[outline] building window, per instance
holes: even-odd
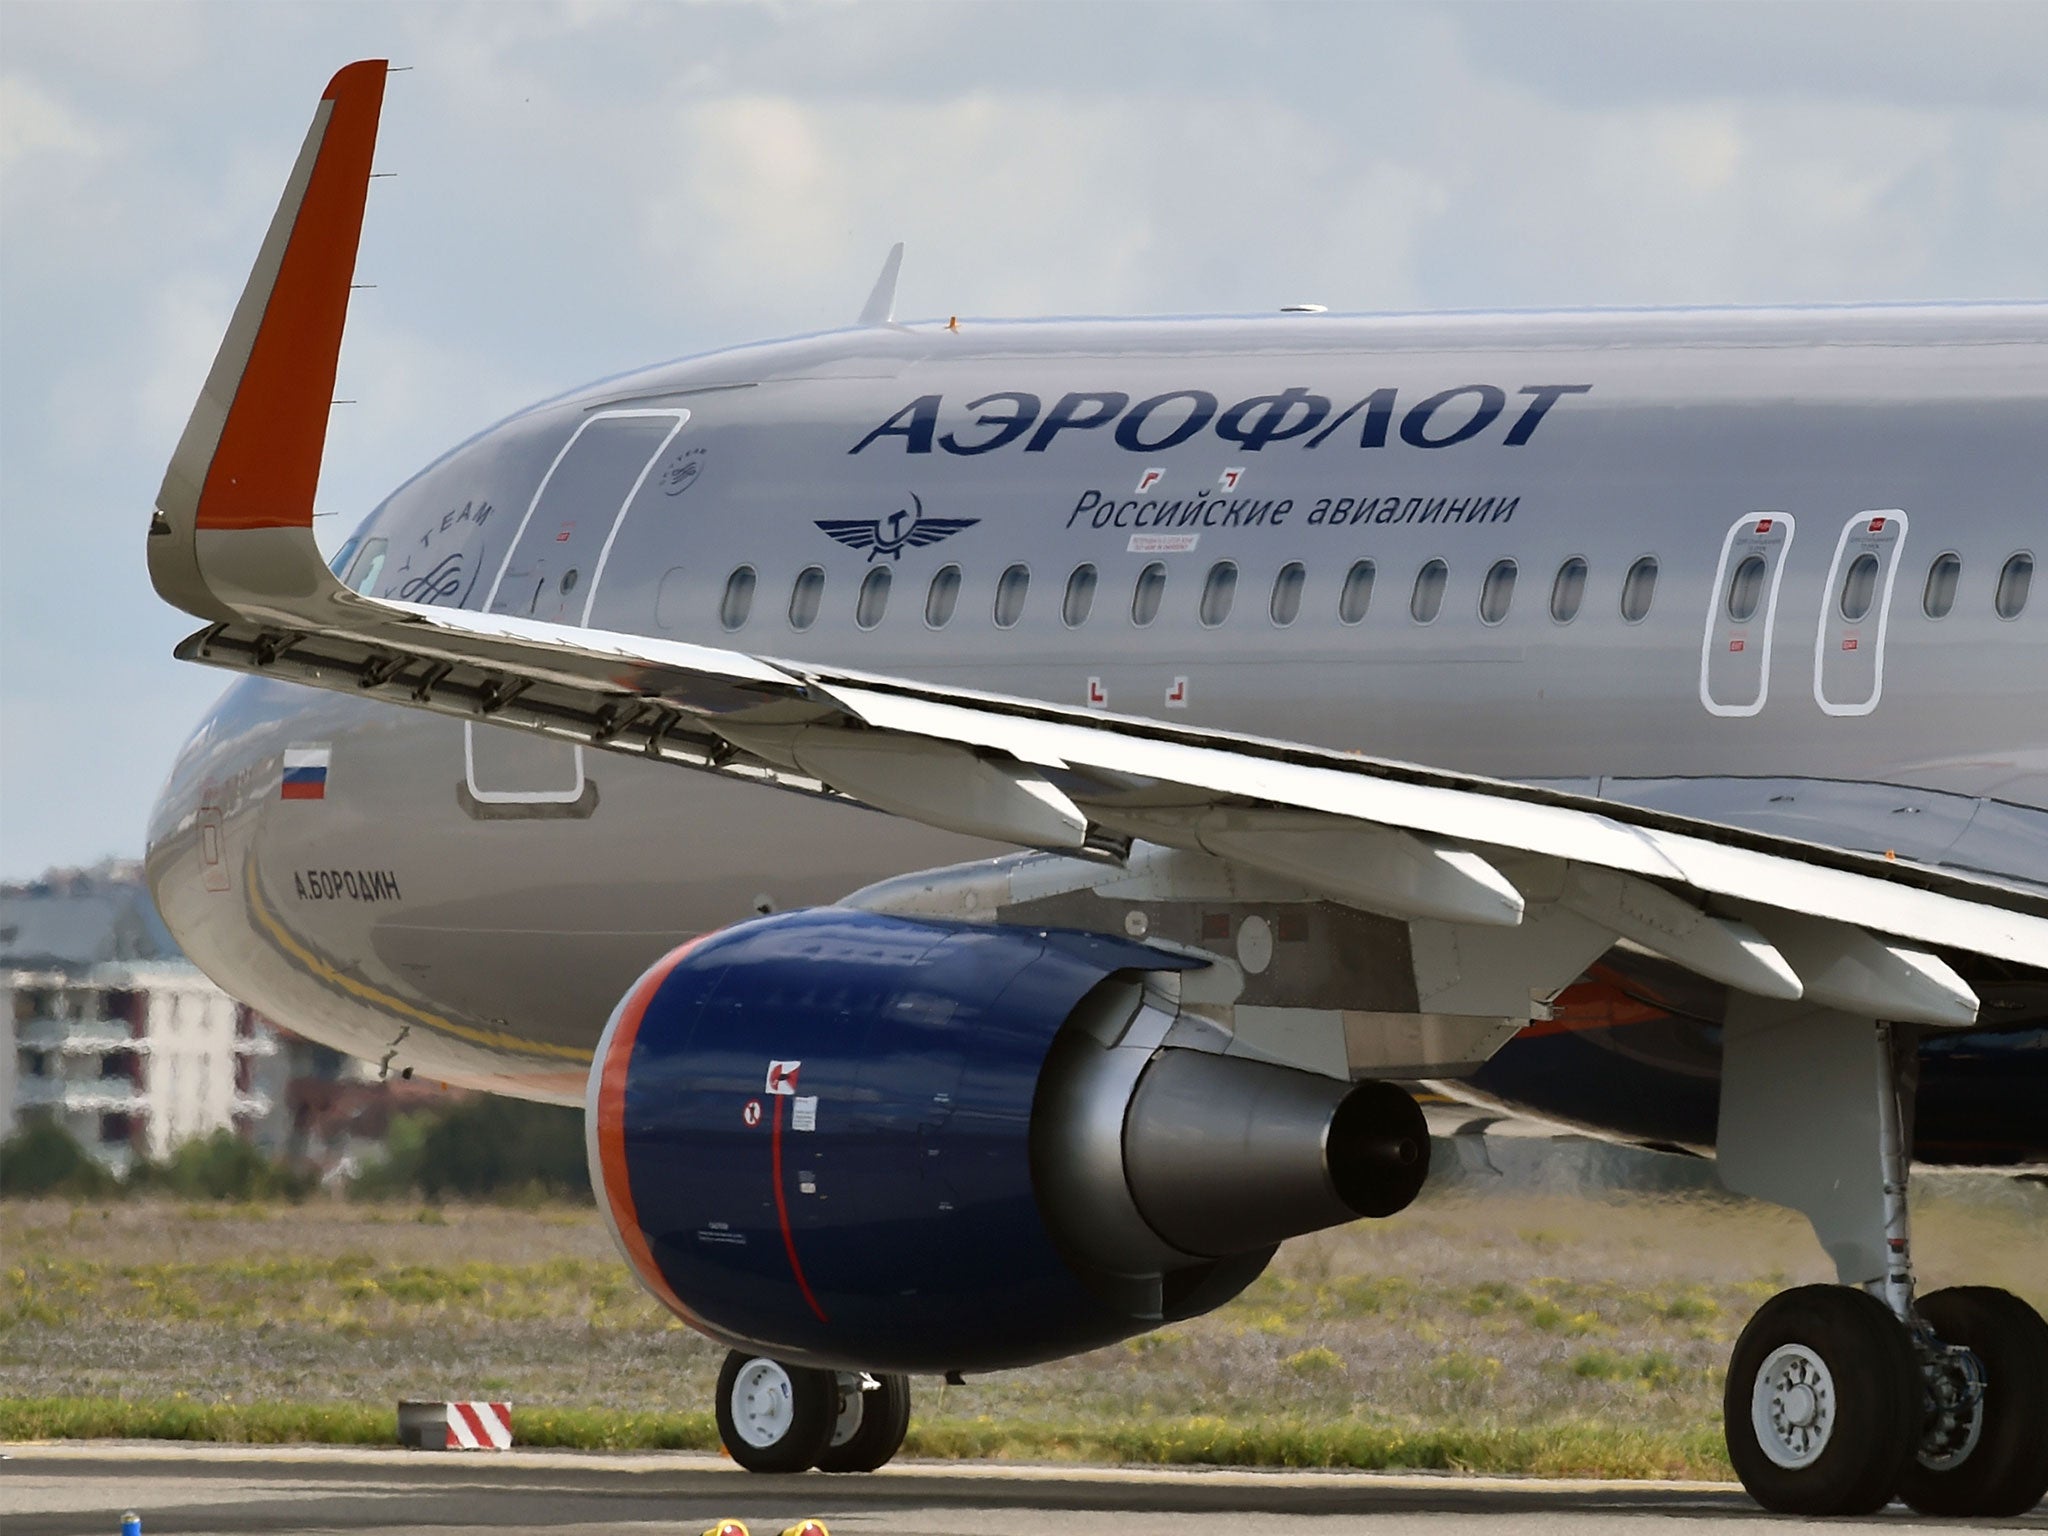
[[[1077,627],[1085,623],[1090,614],[1097,584],[1097,571],[1093,564],[1084,564],[1075,568],[1067,581],[1062,606],[1062,621],[1069,627]]]
[[[1761,603],[1767,567],[1763,556],[1752,554],[1740,561],[1731,577],[1726,599],[1727,617],[1737,623],[1746,623],[1754,617]]]
[[[733,571],[726,582],[720,608],[720,620],[723,628],[729,632],[739,630],[748,620],[756,586],[756,574],[752,566],[742,565]]]
[[[1629,569],[1624,581],[1620,603],[1622,617],[1629,623],[1640,623],[1648,614],[1652,606],[1659,567],[1655,557],[1645,556],[1636,561]]]
[[[925,622],[930,628],[939,629],[949,624],[955,612],[961,585],[961,572],[958,566],[949,564],[939,569],[933,576],[928,589],[925,607]]]
[[[1411,616],[1417,624],[1429,624],[1436,619],[1441,609],[1448,576],[1446,563],[1440,559],[1433,559],[1425,564],[1418,573],[1411,596]]]
[[[2015,619],[2022,613],[2028,600],[2034,564],[2032,554],[2021,552],[2010,557],[2000,572],[1994,599],[1995,611],[2001,619]]]
[[[1276,577],[1269,605],[1269,614],[1273,623],[1284,627],[1292,624],[1299,615],[1305,581],[1305,568],[1300,562],[1291,562],[1281,568]]]
[[[1517,563],[1512,560],[1500,560],[1490,568],[1483,582],[1480,596],[1479,613],[1483,622],[1489,625],[1498,625],[1507,617],[1511,607],[1518,571]]]
[[[1151,562],[1142,569],[1135,583],[1131,612],[1134,625],[1141,627],[1150,625],[1159,613],[1167,583],[1166,566],[1160,562]]]
[[[1002,574],[998,583],[994,605],[994,621],[997,627],[1007,629],[1016,625],[1021,618],[1029,587],[1030,575],[1027,565],[1019,563],[1009,566]]]
[[[1217,627],[1227,620],[1234,602],[1237,568],[1232,561],[1220,561],[1211,567],[1204,584],[1199,605],[1199,621],[1206,627]]]
[[[1948,616],[1954,607],[1961,570],[1960,556],[1954,552],[1945,552],[1937,557],[1930,568],[1923,597],[1923,610],[1930,619],[1940,620]]]
[[[1559,624],[1569,624],[1575,619],[1582,606],[1588,574],[1588,564],[1583,558],[1571,557],[1561,565],[1554,580],[1550,603],[1551,618]]]
[[[825,574],[821,567],[811,566],[800,572],[793,585],[788,614],[791,627],[798,631],[806,631],[815,623],[820,609],[825,582]]]
[[[117,1144],[129,1141],[131,1134],[131,1117],[125,1112],[111,1112],[100,1115],[99,1139],[102,1144]]]
[[[1338,614],[1341,622],[1347,625],[1356,625],[1366,616],[1372,596],[1376,571],[1375,563],[1368,558],[1353,562],[1347,573],[1340,595]]]
[[[1869,612],[1874,601],[1876,581],[1879,573],[1879,559],[1874,553],[1865,552],[1854,558],[1845,574],[1839,600],[1840,613],[1843,619],[1852,623],[1860,622]]]
[[[881,621],[886,611],[892,582],[891,568],[885,565],[876,565],[869,570],[858,589],[855,616],[857,625],[864,630],[872,629]]]

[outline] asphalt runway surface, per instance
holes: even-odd
[[[1973,1529],[1969,1524],[1924,1520],[1897,1506],[1869,1520],[1813,1522],[1768,1517],[1729,1484],[1573,1481],[1412,1475],[1094,1468],[976,1463],[904,1463],[865,1477],[755,1477],[714,1456],[677,1454],[439,1453],[350,1449],[99,1444],[7,1446],[0,1464],[0,1526],[8,1536],[115,1536],[128,1509],[141,1515],[144,1536],[290,1532],[392,1533],[430,1531],[442,1536],[602,1536],[654,1530],[694,1535],[720,1516],[746,1520],[754,1536],[773,1536],[805,1516],[824,1519],[834,1534],[911,1532],[916,1536],[1062,1536],[1072,1533],[1313,1533],[1317,1536],[1462,1532],[1615,1533],[1652,1530],[1682,1536],[1770,1527],[1820,1530]],[[1987,1522],[1976,1529],[2048,1531],[2048,1504],[2019,1521]]]

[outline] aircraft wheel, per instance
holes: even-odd
[[[1749,1494],[1770,1511],[1813,1516],[1864,1515],[1880,1509],[1897,1491],[1918,1443],[1922,1410],[1922,1381],[1910,1335],[1883,1304],[1859,1289],[1817,1284],[1784,1292],[1764,1303],[1740,1336],[1732,1354],[1724,1395],[1724,1426],[1731,1463]]]
[[[910,1390],[907,1376],[883,1373],[874,1379],[880,1384],[872,1390],[861,1390],[857,1379],[850,1385],[842,1380],[839,1390],[839,1411],[830,1442],[815,1462],[818,1470],[830,1473],[865,1473],[877,1470],[893,1458],[906,1438],[910,1412]]]
[[[716,1392],[716,1419],[722,1443],[735,1462],[752,1473],[789,1473],[805,1471],[815,1465],[831,1439],[838,1410],[836,1377],[831,1371],[786,1365],[765,1357],[732,1350],[722,1366]]]
[[[2048,1492],[2048,1323],[2026,1303],[2008,1292],[1991,1287],[1957,1287],[1931,1293],[1918,1302],[1918,1311],[1941,1343],[1965,1346],[1976,1356],[1984,1378],[1977,1402],[1943,1415],[1942,1402],[1901,1482],[1900,1497],[1918,1512],[1941,1516],[2010,1517],[2030,1511]]]

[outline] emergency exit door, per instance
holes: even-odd
[[[635,495],[689,417],[685,409],[596,411],[579,423],[542,478],[485,599],[484,611],[577,626],[586,624],[618,526]],[[470,794],[483,804],[567,804],[582,800],[585,787],[582,747],[518,731],[470,722],[465,725],[465,777]]]
[[[1878,705],[1882,689],[1884,652],[1890,603],[1907,530],[1907,517],[1898,509],[1858,513],[1842,529],[1824,592],[1814,666],[1814,692],[1822,711],[1835,716],[1866,715]]]
[[[1792,517],[1773,512],[1747,515],[1732,526],[1726,536],[1709,601],[1701,659],[1700,690],[1703,705],[1711,714],[1734,717],[1755,715],[1763,709],[1767,695],[1778,592],[1796,527]]]

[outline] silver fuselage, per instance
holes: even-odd
[[[338,568],[371,595],[458,604],[1276,737],[1591,792],[1829,843],[2048,886],[2048,589],[2007,617],[2022,557],[2048,558],[2048,306],[1048,322],[875,327],[722,352],[603,382],[498,423],[412,478],[368,518]],[[577,1100],[594,1040],[631,978],[679,938],[774,908],[826,902],[881,876],[998,851],[872,812],[273,682],[238,681],[182,753],[152,822],[150,871],[163,913],[188,953],[234,993],[291,1026],[363,1057],[530,1096]],[[319,798],[280,796],[282,754],[293,745],[329,754]]]

